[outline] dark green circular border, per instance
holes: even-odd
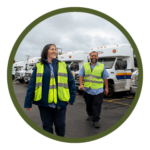
[[[7,74],[7,79],[10,95],[14,104],[14,105],[19,113],[26,122],[34,129],[40,133],[52,139],[64,142],[75,143],[87,142],[90,141],[95,140],[99,138],[101,138],[112,132],[120,126],[129,116],[133,110],[136,105],[140,95],[142,87],[143,77],[143,71],[141,58],[137,47],[131,36],[129,34],[119,23],[112,18],[107,15],[103,13],[92,9],[79,7],[69,7],[67,8],[63,8],[52,11],[45,14],[35,20],[29,25],[26,28],[20,35],[14,45],[11,52],[8,63]],[[52,16],[63,13],[67,13],[68,12],[80,12],[89,13],[100,17],[105,19],[117,27],[126,37],[130,43],[134,50],[135,54],[137,58],[138,65],[139,71],[139,75],[138,88],[134,99],[131,105],[127,111],[121,119],[114,125],[101,133],[89,137],[81,138],[72,138],[60,137],[49,133],[45,131],[32,122],[26,115],[20,106],[15,95],[12,82],[12,67],[15,55],[18,48],[21,42],[28,32],[39,23],[44,20]]]

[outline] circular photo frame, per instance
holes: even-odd
[[[45,14],[35,20],[29,25],[25,28],[25,29],[20,35],[16,41],[13,47],[9,58],[7,72],[7,79],[9,91],[14,105],[21,116],[31,127],[43,135],[52,139],[59,141],[71,143],[79,143],[92,141],[103,137],[114,131],[116,129],[123,124],[132,112],[135,107],[137,103],[141,92],[143,79],[143,70],[141,58],[137,47],[134,41],[130,35],[125,29],[122,25],[121,25],[115,20],[109,16],[103,13],[92,9],[80,7],[70,7],[66,8],[63,8],[52,11]],[[34,28],[37,24],[46,19],[55,15],[57,15],[63,13],[67,13],[70,12],[80,12],[92,14],[100,17],[108,21],[118,28],[124,35],[127,39],[131,45],[133,49],[136,56],[138,65],[139,73],[138,87],[133,101],[131,105],[127,111],[124,115],[118,122],[108,129],[98,134],[91,136],[83,138],[70,138],[62,137],[48,133],[31,121],[28,117],[24,112],[20,106],[18,102],[13,88],[12,79],[12,74],[11,76],[12,68],[12,63],[13,65],[15,55],[20,44],[24,38],[32,28]]]

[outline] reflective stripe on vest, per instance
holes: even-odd
[[[57,90],[55,78],[51,73],[51,75],[49,87],[48,104],[49,103],[55,102],[53,103],[57,104],[57,91],[58,93],[58,97],[61,101],[65,101],[65,102],[69,101],[70,97],[70,94],[68,86],[68,75],[65,62],[58,62],[58,74],[57,72],[58,78],[58,92]],[[36,66],[37,67],[36,80],[35,95],[33,100],[36,101],[37,101],[41,100],[42,96],[42,80],[44,69],[44,64],[40,63],[37,63]]]
[[[85,76],[84,77],[84,87],[88,87],[87,88],[91,87],[91,89],[96,89],[103,88],[103,80],[101,76],[103,71],[104,65],[100,63],[99,64],[98,62],[99,66],[95,65],[95,66],[92,72],[91,73],[90,62],[86,63],[84,65]]]

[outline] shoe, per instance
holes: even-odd
[[[86,120],[88,121],[92,121],[92,116],[88,116]]]
[[[93,122],[93,126],[96,128],[100,128],[100,126],[99,122]]]

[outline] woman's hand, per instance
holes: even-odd
[[[25,108],[28,110],[32,111],[32,108]]]

